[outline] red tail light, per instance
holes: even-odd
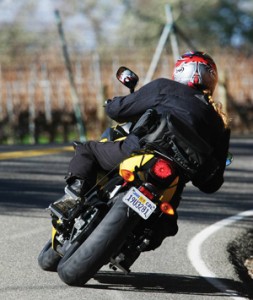
[[[165,179],[169,177],[173,174],[173,169],[169,161],[162,159],[158,159],[152,168],[152,173],[156,176],[162,179]]]
[[[139,189],[139,191],[143,193],[145,196],[151,200],[155,197],[154,196],[148,189],[143,186],[142,185]]]

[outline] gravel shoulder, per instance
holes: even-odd
[[[239,277],[244,283],[246,287],[250,299],[253,299],[253,229],[245,232],[229,244],[227,249],[229,253],[229,258],[231,262],[234,266],[235,270]]]

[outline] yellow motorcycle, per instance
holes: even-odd
[[[184,181],[177,165],[171,157],[155,149],[145,149],[134,153],[113,170],[112,170],[99,180],[95,188],[88,192],[85,201],[65,214],[60,211],[52,203],[49,207],[52,219],[52,237],[41,251],[38,259],[40,267],[47,271],[57,271],[60,278],[68,285],[82,286],[98,272],[102,266],[109,264],[110,269],[122,271],[126,274],[130,272],[130,267],[143,251],[147,250],[154,234],[160,219],[165,215],[169,218],[175,217],[175,204],[183,191]],[[124,124],[123,127],[119,125],[106,131],[102,136],[103,140],[113,140],[125,137],[133,124]],[[118,78],[121,78],[123,83],[127,83],[132,92],[138,80],[134,79],[130,82],[126,74],[133,76],[131,71],[125,68],[118,71]]]

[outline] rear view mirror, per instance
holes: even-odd
[[[123,66],[121,66],[118,70],[116,74],[117,79],[124,85],[129,88],[131,93],[133,93],[136,86],[139,80],[139,78],[134,72],[127,68]]]

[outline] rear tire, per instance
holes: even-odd
[[[57,271],[60,277],[66,284],[76,286],[82,286],[91,278],[92,278],[103,265],[108,263],[110,258],[122,244],[125,240],[128,234],[136,224],[139,219],[136,214],[131,211],[125,203],[123,203],[122,198],[124,194],[123,193],[118,195],[115,203],[102,221],[80,247],[69,255],[68,250],[59,263]]]

